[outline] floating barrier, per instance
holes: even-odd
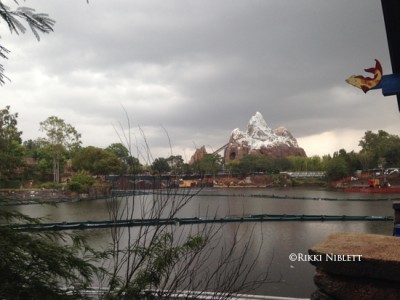
[[[240,294],[233,293],[215,292],[200,291],[180,290],[155,290],[147,289],[142,292],[143,297],[147,295],[150,295],[156,299],[160,298],[159,295],[168,295],[168,299],[172,299],[177,300],[182,299],[191,300],[189,299],[198,300],[228,299],[233,300],[306,300],[310,298],[294,298],[290,297],[270,296],[262,295]],[[109,291],[107,288],[93,287],[82,291],[82,293],[90,298],[98,298],[107,294]],[[69,295],[74,295],[75,291],[65,287],[63,290]]]
[[[224,194],[202,193],[200,189],[198,192],[194,192],[190,193],[190,191],[185,193],[179,192],[179,189],[173,191],[168,193],[164,192],[165,191],[161,189],[156,191],[150,190],[112,190],[112,196],[118,197],[150,195],[171,196],[181,196],[214,197],[227,197],[236,198],[240,197],[247,198],[257,198],[276,199],[299,200],[307,200],[330,201],[395,201],[400,200],[400,197],[369,198],[344,198],[322,197],[303,197],[291,195],[264,194]]]
[[[349,186],[351,187],[345,187],[344,190],[343,188],[344,192],[349,192],[368,193],[400,193],[400,187],[364,187],[366,186],[361,187],[353,186]]]
[[[169,197],[181,196],[188,197],[221,197],[238,198],[236,197],[251,198],[280,199],[285,200],[304,200],[327,201],[399,201],[400,197],[370,198],[343,198],[321,197],[302,197],[290,195],[262,194],[252,194],[248,195],[244,194],[211,194],[201,193],[201,191],[193,192],[189,190],[185,193],[179,192],[179,188],[178,190],[173,190],[173,192],[167,193],[162,190],[158,190],[154,191],[150,190],[112,190],[110,197],[103,196],[101,197],[77,198],[72,199],[68,198],[44,200],[37,199],[15,200],[6,199],[2,200],[0,198],[0,206],[40,205],[49,204],[58,204],[68,202],[103,200],[109,199],[115,197],[130,197],[154,195]]]
[[[180,193],[178,189],[176,192],[170,193],[163,193],[163,190],[158,190],[156,191],[143,191],[142,193],[138,193],[135,195],[147,195],[152,194],[168,196],[174,195],[175,196],[187,196],[210,197],[228,197],[235,198],[239,197],[250,198],[258,198],[292,200],[305,200],[328,201],[396,201],[400,200],[400,197],[395,197],[373,198],[344,198],[322,197],[303,197],[291,195],[264,194],[215,194],[201,193],[201,191],[197,193]],[[117,193],[114,195],[123,195],[123,193]],[[127,192],[126,195],[130,195]]]
[[[168,219],[140,219],[109,221],[96,221],[74,222],[57,222],[49,223],[27,224],[22,224],[6,225],[16,230],[25,231],[65,230],[74,230],[93,229],[119,227],[157,226],[176,225],[201,224],[212,223],[230,223],[234,222],[238,223],[245,222],[269,222],[292,221],[298,221],[302,222],[309,221],[393,221],[393,217],[389,216],[358,216],[336,215],[312,215],[262,214],[260,215],[253,215],[237,217],[238,216],[233,216],[218,218],[200,218],[196,217]]]
[[[271,194],[273,195],[263,194],[251,194],[253,195],[248,195],[245,197],[262,198],[278,199],[299,200],[307,200],[328,201],[389,201],[400,200],[400,197],[396,197],[374,198],[342,198],[320,197],[301,197],[289,195],[277,195]]]
[[[80,199],[61,198],[61,199],[41,200],[19,200],[21,199],[13,200],[0,200],[0,206],[12,206],[31,205],[38,205],[51,204],[53,205],[68,202],[77,202],[82,200]],[[88,200],[90,199],[86,199],[84,200]]]

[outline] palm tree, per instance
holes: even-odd
[[[39,33],[48,33],[52,32],[55,21],[46,14],[42,13],[36,13],[33,8],[25,7],[20,6],[17,0],[12,1],[18,6],[13,9],[3,3],[3,1],[0,1],[0,17],[7,24],[9,29],[11,33],[15,33],[18,35],[26,32],[26,26],[22,23],[26,23],[39,42],[40,38]],[[0,44],[0,57],[4,59],[8,59],[7,55],[10,51],[5,47]],[[0,64],[0,85],[5,84],[4,80],[9,78],[4,75],[4,69],[2,64]]]

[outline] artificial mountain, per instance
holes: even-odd
[[[250,118],[246,132],[242,132],[237,128],[232,131],[229,141],[224,153],[225,161],[240,160],[245,154],[262,155],[275,158],[281,157],[298,156],[306,156],[304,149],[299,147],[297,141],[293,136],[286,128],[282,127],[272,130],[267,124],[260,112],[256,112],[256,114]]]

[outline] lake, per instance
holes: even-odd
[[[253,239],[248,250],[252,254],[259,254],[257,263],[252,272],[256,273],[268,270],[270,282],[264,284],[255,290],[255,294],[289,297],[302,297],[307,298],[316,289],[313,283],[313,276],[315,269],[309,262],[289,260],[289,254],[308,254],[308,249],[323,239],[332,232],[350,232],[392,235],[393,221],[274,221],[272,222],[226,223],[222,230],[224,240],[237,236],[245,240],[251,235]],[[178,218],[195,217],[203,218],[265,214],[325,215],[393,216],[392,199],[400,197],[400,195],[347,193],[316,188],[312,189],[298,188],[292,189],[250,188],[202,189],[199,194],[195,196],[177,214]],[[71,203],[61,203],[56,206],[46,205],[34,205],[16,206],[12,208],[33,217],[46,217],[48,221],[80,221],[109,220],[107,200],[89,200]],[[110,240],[110,229],[93,229],[84,231],[90,243],[98,248],[104,247]],[[132,199],[128,200],[129,204],[136,206],[133,215],[134,219],[140,217],[148,204],[158,202],[157,197],[147,196],[142,199],[136,196],[134,205]],[[179,226],[181,231],[187,231],[184,226]]]

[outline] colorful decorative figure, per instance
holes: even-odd
[[[381,65],[379,61],[375,59],[376,63],[375,67],[365,69],[365,71],[374,74],[374,78],[367,77],[359,75],[354,75],[349,77],[346,82],[358,88],[362,89],[365,93],[372,89],[381,89],[384,96],[397,95],[399,98],[400,92],[400,74],[396,73],[397,74],[382,75],[382,69]]]
[[[356,87],[361,89],[366,93],[371,89],[377,88],[382,79],[382,68],[380,62],[376,59],[375,58],[376,63],[375,67],[372,67],[364,70],[367,72],[374,74],[373,78],[369,77],[365,77],[361,75],[353,75],[346,79],[346,82]]]

